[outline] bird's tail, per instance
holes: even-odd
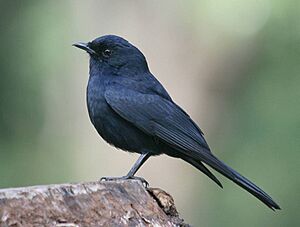
[[[207,159],[203,160],[204,162],[214,169],[234,182],[246,190],[265,204],[270,208],[273,210],[277,209],[281,209],[278,204],[276,204],[270,196],[257,186],[253,183],[244,177],[221,161],[219,160],[211,154],[208,155],[211,156]]]

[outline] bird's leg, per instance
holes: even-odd
[[[145,153],[141,154],[137,161],[136,161],[126,176],[128,178],[133,178],[135,174],[138,170],[150,156],[149,152],[147,153]]]
[[[106,181],[119,180],[136,179],[141,181],[146,187],[149,185],[147,181],[143,178],[139,177],[135,177],[134,175],[147,159],[151,156],[149,152],[141,154],[137,161],[134,164],[130,170],[127,174],[127,175],[120,177],[103,177],[99,180],[102,181]]]

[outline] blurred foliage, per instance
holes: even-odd
[[[78,163],[71,158],[77,155],[75,147],[78,141],[86,139],[84,135],[85,130],[74,123],[87,119],[86,110],[84,116],[77,114],[78,96],[83,110],[84,92],[74,90],[86,86],[79,83],[87,78],[80,79],[72,75],[77,64],[76,59],[71,59],[71,42],[77,41],[78,33],[103,34],[116,30],[115,35],[122,31],[124,19],[122,12],[128,10],[128,30],[138,37],[144,34],[152,35],[156,32],[143,33],[147,20],[156,21],[163,31],[165,26],[175,27],[177,34],[167,33],[169,37],[181,37],[182,32],[194,37],[188,42],[203,43],[209,47],[219,45],[214,54],[220,56],[220,63],[228,61],[227,52],[229,48],[248,56],[235,65],[236,58],[229,59],[233,62],[227,70],[217,72],[225,75],[224,84],[216,77],[215,86],[224,87],[219,98],[224,101],[218,110],[218,126],[208,135],[211,146],[220,158],[270,193],[283,209],[275,213],[269,210],[250,195],[218,175],[224,184],[223,191],[205,179],[205,185],[200,185],[192,179],[195,184],[190,186],[190,191],[195,186],[191,199],[180,207],[186,207],[181,212],[188,222],[196,226],[299,226],[299,197],[300,183],[299,179],[300,115],[300,25],[300,11],[299,2],[295,1],[264,0],[258,1],[190,1],[190,5],[183,1],[170,1],[159,7],[160,1],[133,3],[113,5],[108,1],[8,1],[0,1],[0,60],[0,187],[8,187],[48,183],[66,182],[86,176],[75,173],[75,169],[92,174],[82,160],[87,150],[94,146],[77,148],[82,154]],[[84,18],[90,18],[91,25],[81,26],[75,23]],[[158,14],[171,16],[161,23],[157,18]],[[173,46],[169,49],[179,51],[179,56],[187,44],[183,47]],[[102,168],[116,168],[106,162],[103,156]],[[96,20],[100,15],[111,16],[105,20]],[[149,9],[146,14],[140,14],[145,7]],[[97,165],[99,160],[92,158],[93,165]],[[136,28],[132,25],[134,21],[141,27]],[[207,102],[213,101],[208,93]],[[88,131],[95,134],[90,125]],[[218,68],[217,64],[206,67]],[[136,22],[136,18],[147,18]],[[204,189],[198,194],[198,188]],[[182,198],[187,196],[182,191]],[[158,52],[163,48],[156,47]],[[180,177],[174,177],[178,182]],[[171,76],[167,80],[174,80]]]
[[[220,156],[235,169],[239,170],[271,194],[280,205],[283,210],[274,213],[266,209],[258,209],[263,204],[258,204],[253,198],[237,188],[233,190],[231,184],[226,184],[222,193],[217,193],[215,189],[209,190],[211,199],[218,201],[213,203],[207,201],[207,209],[204,214],[199,216],[198,223],[202,220],[208,220],[208,226],[240,226],[240,222],[245,226],[298,226],[300,222],[298,211],[300,207],[299,196],[300,182],[299,178],[300,142],[300,63],[300,28],[299,24],[300,18],[300,11],[299,2],[291,1],[277,2],[272,3],[272,11],[268,22],[256,37],[257,50],[253,59],[249,62],[245,70],[239,73],[239,77],[231,88],[232,90],[227,93],[227,111],[222,117],[217,134],[213,139],[217,145],[214,149],[221,151]],[[212,214],[216,218],[208,218],[204,216]],[[240,209],[233,205],[240,204]],[[250,176],[256,176],[255,180]]]
[[[51,180],[64,178],[67,168],[60,164],[67,155],[60,152],[65,146],[57,141],[54,144],[50,137],[46,147],[41,141],[47,108],[47,99],[45,89],[45,85],[53,75],[57,68],[61,67],[60,59],[52,57],[58,53],[53,52],[48,46],[54,45],[62,40],[59,36],[65,27],[60,20],[63,14],[51,2],[27,1],[0,1],[0,27],[1,33],[0,40],[1,44],[0,59],[1,59],[0,68],[1,81],[0,88],[0,186],[5,187],[23,185],[31,185],[35,183],[51,182]],[[59,166],[53,170],[54,161]]]
[[[43,107],[43,93],[41,88],[42,70],[39,66],[39,58],[35,56],[30,49],[32,46],[31,42],[36,42],[36,39],[39,34],[34,31],[35,27],[30,25],[35,15],[33,14],[29,15],[30,1],[17,4],[11,1],[1,3],[0,23],[1,29],[1,65],[0,72],[1,76],[0,91],[1,116],[0,119],[0,136],[1,144],[6,143],[12,143],[16,141],[32,139],[36,137],[43,121],[44,108]]]

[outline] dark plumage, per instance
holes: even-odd
[[[197,168],[222,187],[219,181],[202,163],[206,164],[214,169],[245,189],[272,209],[281,209],[265,192],[215,157],[212,153],[199,128],[186,112],[179,107],[171,98],[167,92],[155,77],[150,72],[145,57],[137,48],[121,37],[110,35],[98,38],[88,43],[76,43],[75,46],[88,52],[90,56],[90,75],[87,90],[87,102],[90,119],[98,132],[104,140],[116,147],[127,151],[141,153],[140,157],[124,179],[132,178],[141,165],[152,155],[166,154],[173,157],[180,158]]]

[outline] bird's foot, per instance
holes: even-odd
[[[141,177],[131,176],[125,175],[127,176],[117,177],[103,177],[99,180],[102,181],[110,181],[125,180],[134,179],[132,180],[137,180],[141,181],[143,185],[147,188],[149,185],[149,184],[145,179]]]

